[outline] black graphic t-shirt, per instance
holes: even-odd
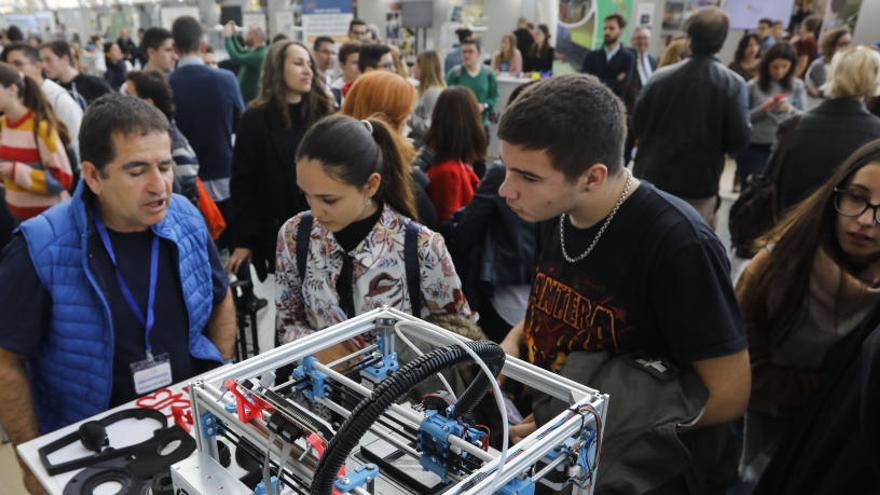
[[[648,182],[643,182],[623,204],[592,252],[585,259],[573,264],[565,261],[561,249],[558,217],[541,225],[541,252],[524,325],[524,341],[529,362],[558,373],[570,352],[604,350],[615,354],[639,351],[652,356],[669,358],[681,366],[704,359],[732,354],[748,347],[743,324],[729,277],[729,262],[720,241],[694,210],[681,200],[658,190]],[[568,256],[577,257],[591,244],[603,221],[588,229],[576,229],[565,219],[565,243]]]

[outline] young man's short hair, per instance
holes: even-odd
[[[386,45],[382,45],[364,44],[359,47],[359,52],[358,67],[362,73],[366,72],[366,68],[378,69],[380,60],[385,54],[390,53],[390,48]]]
[[[350,21],[349,27],[348,31],[350,32],[353,31],[354,27],[360,25],[366,26],[368,24],[363,20],[355,18]]]
[[[171,130],[168,118],[157,108],[140,99],[115,93],[110,93],[99,98],[86,108],[82,121],[79,134],[79,148],[82,161],[90,161],[105,177],[108,164],[116,158],[116,151],[112,135],[130,136],[135,135],[144,136],[155,133],[166,133],[170,135]]]
[[[338,52],[338,61],[342,64],[346,63],[348,58],[351,54],[358,53],[360,50],[361,45],[359,43],[351,42],[343,43]]]
[[[46,43],[40,46],[40,50],[47,49],[51,51],[56,57],[61,58],[66,57],[72,64],[73,58],[72,51],[70,46],[67,42],[63,41],[55,41]]]
[[[476,47],[478,53],[481,53],[481,46],[480,42],[477,38],[471,37],[469,38],[464,40],[461,44],[462,48],[466,45],[472,45]]]
[[[180,53],[185,54],[195,53],[199,51],[203,32],[202,26],[198,20],[191,16],[183,16],[176,19],[173,24],[171,34],[177,49]],[[158,44],[161,46],[164,39]]]
[[[821,25],[821,19],[815,16],[808,16],[803,22],[804,27],[807,31],[815,34],[819,29]]]
[[[622,102],[611,90],[592,75],[573,74],[554,77],[534,85],[523,92],[503,114],[498,131],[498,139],[531,150],[546,150],[553,168],[563,173],[568,180],[573,181],[594,164],[603,163],[612,175],[623,168],[623,154],[626,131],[626,112]]]
[[[621,14],[617,13],[613,13],[605,17],[604,21],[606,22],[611,21],[615,21],[620,29],[625,29],[627,22],[625,18]]]
[[[473,37],[473,33],[471,29],[465,28],[460,28],[455,31],[459,41],[459,44],[463,44],[467,40]]]
[[[145,52],[146,50],[151,48],[157,51],[161,47],[165,40],[173,38],[171,31],[161,27],[151,27],[145,31],[141,42]]]
[[[17,51],[22,52],[23,55],[29,59],[32,64],[40,63],[39,53],[38,50],[29,44],[24,42],[17,42],[6,47],[0,56],[0,59],[6,63],[7,55]]]
[[[317,52],[320,48],[321,44],[328,43],[335,44],[335,40],[333,38],[326,36],[318,36],[315,40],[313,44],[313,50]]]
[[[772,26],[773,22],[770,18],[762,18],[758,21],[758,25],[762,24],[766,24],[768,27]]]
[[[700,10],[689,18],[686,24],[686,31],[689,38],[692,53],[696,55],[713,55],[721,50],[727,37],[729,26],[729,17],[724,11],[715,7],[711,7]]]

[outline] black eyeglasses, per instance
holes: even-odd
[[[834,208],[839,214],[849,217],[859,217],[870,208],[873,212],[873,219],[875,224],[880,224],[880,217],[877,216],[880,211],[880,204],[873,204],[869,202],[867,198],[856,192],[846,189],[834,188]]]

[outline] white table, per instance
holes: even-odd
[[[52,476],[48,474],[40,460],[38,451],[42,447],[77,430],[81,424],[87,421],[99,419],[120,410],[137,407],[134,401],[109,410],[24,443],[17,446],[18,453],[44,488],[52,495],[61,495],[66,484],[79,470],[75,470]],[[151,438],[154,432],[160,425],[152,419],[140,420],[126,419],[106,427],[111,446],[117,449],[142,442]],[[169,425],[173,422],[171,416],[171,397],[177,396],[188,401],[188,396],[183,389],[192,379],[182,383],[175,384],[147,396],[156,395],[152,402],[157,406],[167,403],[166,407],[158,408],[168,417]],[[64,462],[86,456],[94,455],[94,452],[85,449],[80,442],[75,442],[50,455],[49,460],[54,463]],[[167,389],[167,393],[160,391]]]

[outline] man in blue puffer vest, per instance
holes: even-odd
[[[0,322],[0,422],[16,444],[93,415],[159,388],[188,378],[231,357],[235,335],[235,315],[226,275],[199,211],[185,198],[172,194],[173,168],[169,122],[160,111],[140,99],[114,94],[99,99],[86,110],[79,135],[83,177],[72,199],[22,223],[0,260],[0,305],[5,312]]]

